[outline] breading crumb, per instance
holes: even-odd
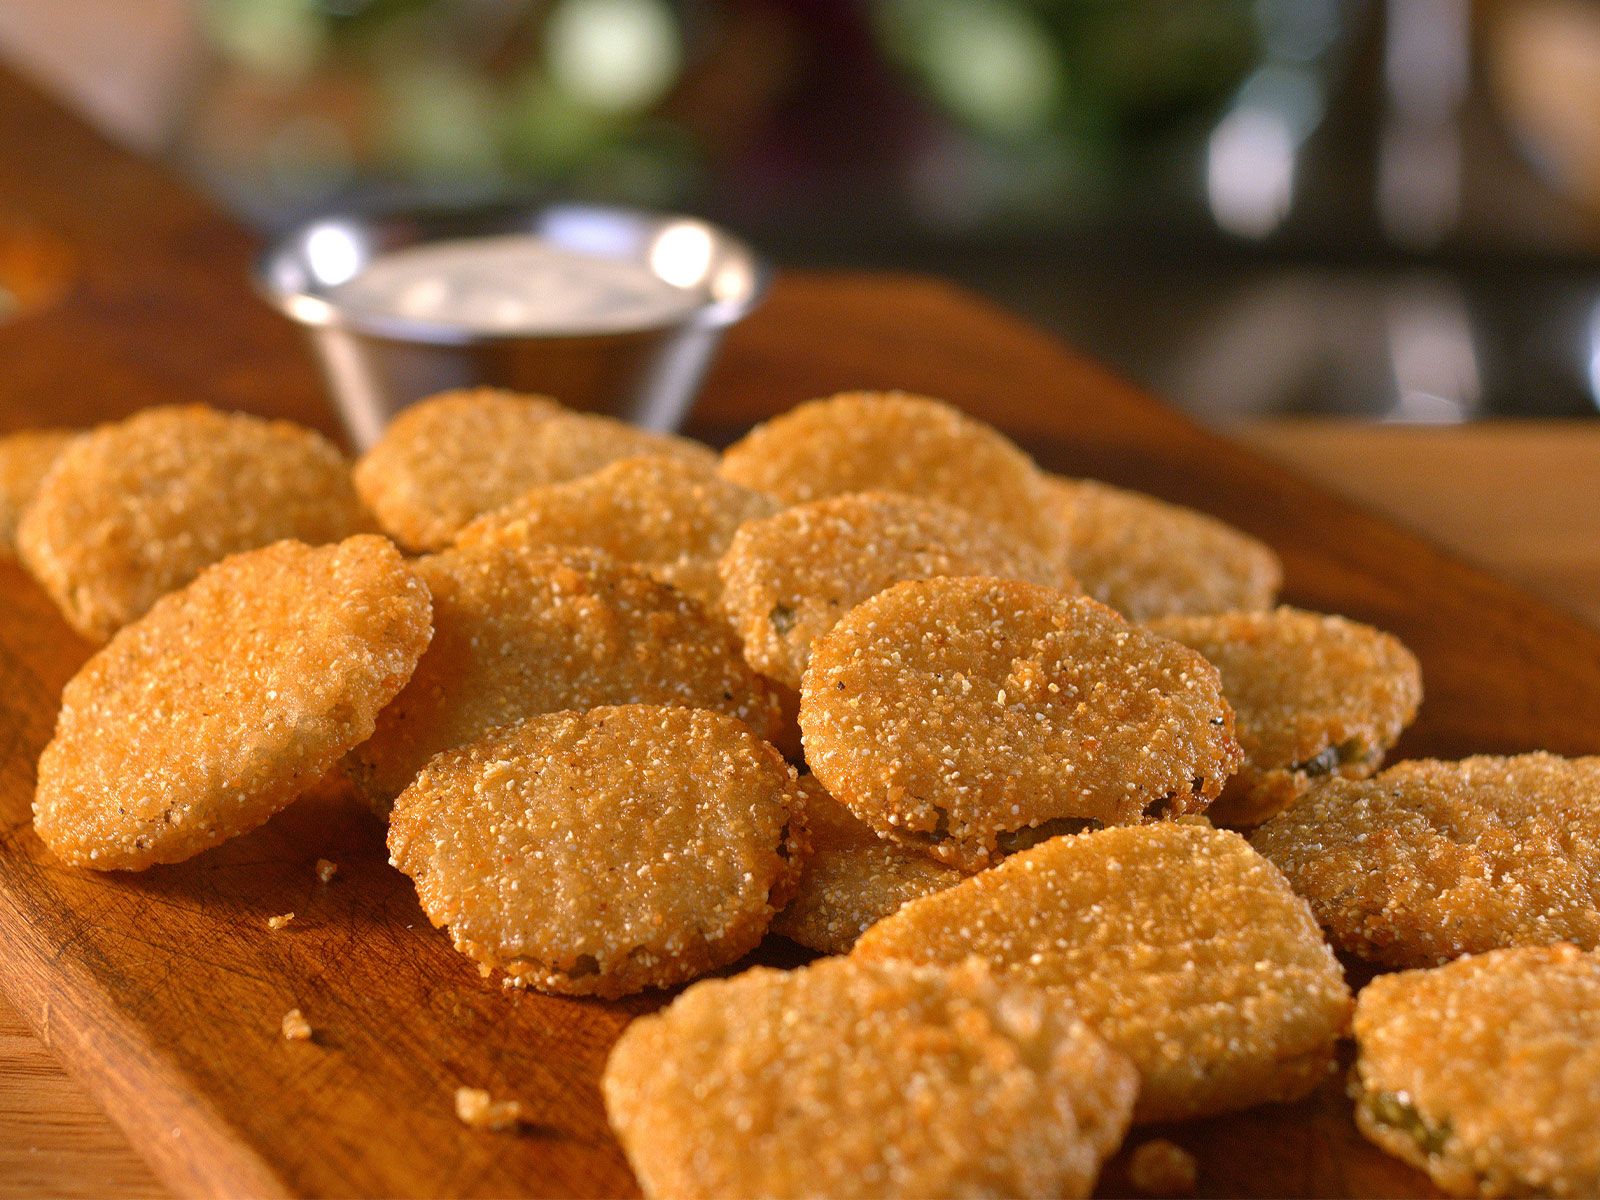
[[[299,1008],[292,1008],[283,1016],[281,1024],[281,1037],[287,1041],[308,1041],[313,1039],[313,1029]]]
[[[462,1086],[455,1090],[455,1108],[458,1119],[470,1128],[503,1131],[515,1128],[524,1122],[526,1116],[523,1103],[515,1100],[493,1100],[487,1090]]]
[[[268,918],[266,923],[268,928],[273,931],[277,931],[281,930],[291,923],[295,918],[295,913],[291,911],[281,915],[273,916]]]
[[[1165,1139],[1153,1139],[1142,1144],[1133,1151],[1128,1164],[1129,1181],[1137,1191],[1150,1196],[1187,1196],[1192,1194],[1197,1182],[1198,1166],[1194,1156],[1178,1145]]]
[[[339,870],[339,865],[331,860],[319,858],[315,865],[316,876],[323,885],[331,882]]]

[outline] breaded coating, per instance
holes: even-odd
[[[1174,1120],[1241,1109],[1258,1103],[1295,1099],[1311,1091],[1332,1070],[1336,1040],[1347,1026],[1351,997],[1333,953],[1322,939],[1309,910],[1277,871],[1236,834],[1195,824],[1164,822],[1057,837],[944,891],[911,902],[862,935],[851,955],[860,959],[954,963],[974,954],[1037,985],[1058,989],[1095,1031],[1131,1058],[1142,1076],[1136,1120]]]
[[[489,542],[507,542],[525,545],[594,547],[640,567],[716,612],[721,590],[716,564],[743,522],[770,515],[779,507],[774,499],[723,479],[708,461],[655,455],[621,460],[579,479],[534,488],[510,503],[470,522],[456,537],[455,545],[468,547]]]
[[[349,467],[338,449],[320,435],[291,423],[193,406],[152,408],[80,436],[63,451],[23,515],[17,534],[18,555],[77,631],[98,642],[146,612],[161,597],[191,582],[204,568],[231,555],[290,538],[312,545],[334,542],[373,527],[353,488]]]
[[[354,479],[365,501],[377,515],[385,530],[407,549],[418,551],[444,548],[456,530],[477,515],[509,501],[533,484],[521,482],[524,461],[540,453],[540,427],[552,416],[568,411],[551,398],[482,387],[449,391],[417,401],[395,415],[376,444],[355,464]]]
[[[228,558],[121,631],[67,683],[54,736],[39,758],[34,828],[55,854],[74,866],[135,870],[184,859],[259,825],[321,780],[341,756],[372,733],[377,712],[401,690],[430,639],[428,589],[387,540],[365,534],[320,549],[289,541]]]
[[[1453,762],[1422,760],[1399,763],[1368,781],[1330,780],[1316,786],[1290,808],[1256,830],[1251,842],[1284,872],[1297,892],[1306,897],[1334,945],[1353,954],[1390,967],[1423,967],[1498,948],[1569,941],[1591,950],[1600,947],[1600,757],[1565,759],[1545,752],[1507,758],[1484,756]]]
[[[1262,542],[1210,516],[1139,493],[1095,481],[1047,477],[1056,516],[1071,533],[1067,561],[1087,593],[1137,622],[1168,615],[1185,615],[1268,609],[1273,605],[1282,580],[1282,567],[1275,553]]]
[[[807,847],[793,772],[776,750],[728,715],[698,709],[633,705],[544,715],[495,729],[471,744],[435,757],[395,803],[388,840],[393,864],[414,880],[422,907],[434,925],[448,928],[457,948],[488,970],[499,967],[514,981],[547,991],[610,997],[681,983],[737,959],[755,946],[792,892]]]
[[[1028,456],[995,429],[944,402],[899,392],[854,392],[804,403],[758,426],[724,452],[720,469],[727,479],[793,504],[864,490],[897,492],[946,501],[1010,530],[1046,553],[1060,554],[1066,538],[1041,474]]]
[[[722,606],[743,641],[746,658],[758,672],[798,689],[814,640],[832,628],[851,608],[897,582],[946,576],[986,576],[1021,579],[1076,592],[1076,584],[1064,566],[1006,528],[941,501],[893,493],[876,492],[849,494],[801,504],[740,527],[719,567],[723,585]]]
[[[1194,651],[1129,624],[1094,600],[1023,582],[978,578],[947,578],[898,584],[860,605],[815,643],[803,685],[800,718],[807,761],[822,786],[881,834],[920,846],[945,863],[971,872],[1046,836],[1095,823],[1110,825],[1203,810],[1241,760],[1217,671]]]
[[[823,954],[845,954],[863,931],[911,900],[951,886],[965,877],[959,872],[934,861],[922,851],[880,838],[809,776],[799,779],[806,823],[812,842],[813,852],[803,868],[795,897],[773,922],[772,931]]]
[[[715,464],[711,450],[687,439],[649,432],[608,418],[566,410],[550,399],[489,389],[474,389],[443,394],[408,407],[396,417],[377,444],[355,464],[355,485],[386,531],[410,551],[440,551],[472,519],[508,504],[535,487],[579,478],[618,460],[643,455],[668,455]]]
[[[1043,990],[995,977],[975,962],[954,970],[826,959],[790,973],[763,968],[693,986],[661,1013],[633,1021],[613,1050],[602,1081],[607,1113],[647,1198],[736,1198],[1082,1197],[1091,1194],[1100,1168],[1125,1134],[1137,1081],[1131,1066]]]
[[[491,728],[532,715],[611,704],[671,704],[720,710],[743,720],[762,738],[778,731],[779,702],[769,686],[749,669],[730,630],[674,589],[595,550],[487,545],[449,550],[417,561],[416,568],[433,595],[435,637],[406,690],[379,715],[376,733],[347,760],[347,769],[364,800],[381,815],[435,753],[470,742]]]
[[[1194,1155],[1171,1141],[1157,1138],[1147,1141],[1135,1148],[1128,1159],[1128,1178],[1134,1188],[1144,1194],[1159,1197],[1189,1196],[1194,1192],[1198,1178],[1198,1164]]]
[[[1275,611],[1161,618],[1146,623],[1151,631],[1194,648],[1220,670],[1224,695],[1236,713],[1236,734],[1244,752],[1245,762],[1207,813],[1214,824],[1255,826],[1288,806],[1317,779],[1332,775],[1353,779],[1369,777],[1416,713],[1422,697],[1421,671],[1415,657],[1394,636],[1348,619],[1281,607]]]
[[[69,443],[79,435],[77,431],[59,429],[22,430],[0,437],[0,559],[14,558],[16,554],[16,533],[23,511],[32,500],[48,471]]]
[[[1600,954],[1561,945],[1493,951],[1434,969],[1379,976],[1360,993],[1353,1023],[1359,1054],[1350,1082],[1359,1128],[1377,1145],[1428,1172],[1436,1184],[1455,1195],[1591,1197],[1600,1194]]]

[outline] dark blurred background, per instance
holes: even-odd
[[[1600,394],[1600,0],[754,0],[2,0],[0,52],[84,105],[114,136],[169,159],[265,230],[317,208],[423,200],[468,203],[560,195],[690,210],[733,225],[785,265],[906,267],[957,278],[1046,325],[1213,422],[1271,413],[1331,412],[1408,422],[1450,422],[1490,415],[1595,415]]]

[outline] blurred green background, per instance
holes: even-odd
[[[1600,4],[1591,0],[614,0],[9,0],[0,7],[0,49],[73,96],[120,136],[171,160],[264,230],[324,208],[582,198],[692,211],[732,225],[785,265],[891,267],[937,272],[981,288],[1216,422],[1264,412],[1340,412],[1390,420],[1453,421],[1498,414],[1593,415],[1600,380]]]

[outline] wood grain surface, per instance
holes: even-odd
[[[1403,426],[1322,419],[1283,419],[1241,425],[1233,434],[1262,453],[1417,530],[1463,556],[1600,625],[1600,421],[1495,421],[1456,426]]]
[[[407,882],[385,865],[378,823],[337,798],[301,802],[258,831],[184,865],[109,878],[62,868],[46,854],[27,820],[35,756],[49,734],[58,690],[88,652],[19,572],[0,569],[0,983],[107,1108],[165,1184],[180,1193],[238,1195],[628,1195],[633,1184],[601,1115],[594,1079],[618,1030],[660,997],[609,1005],[502,992],[426,927]],[[1128,483],[1217,513],[1271,541],[1286,558],[1288,599],[1395,629],[1421,657],[1430,695],[1402,751],[1446,754],[1545,747],[1569,753],[1600,749],[1600,634],[1197,427],[1021,323],[946,286],[906,278],[795,276],[732,339],[697,412],[697,431],[719,440],[803,398],[851,387],[899,387],[942,395],[1010,429],[1050,467]],[[242,282],[249,241],[158,171],[119,155],[19,83],[0,80],[0,196],[0,210],[62,238],[80,257],[76,286],[60,302],[0,328],[0,410],[7,425],[86,421],[154,402],[193,398],[329,424],[305,359],[288,331],[249,297]],[[1427,1195],[1426,1181],[1357,1137],[1336,1080],[1311,1099],[1169,1131],[1200,1154],[1204,1195]],[[450,1093],[463,1083],[524,1100],[536,1120],[520,1137],[466,1131],[453,1118]],[[278,1022],[295,1005],[320,1032],[310,1045],[281,1042]],[[341,863],[340,878],[324,887],[312,872],[319,856]],[[265,918],[291,909],[299,915],[286,931],[269,933]]]

